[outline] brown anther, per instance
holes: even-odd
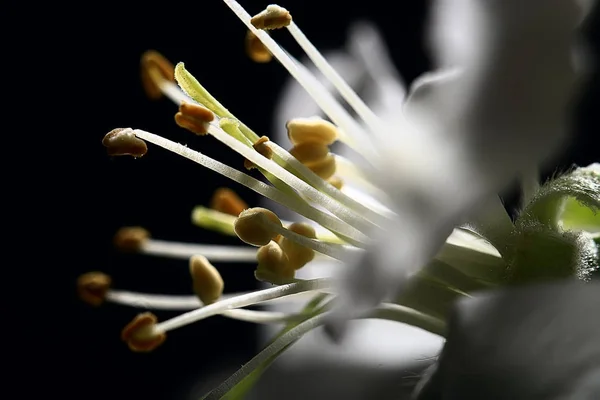
[[[224,287],[224,282],[218,270],[209,262],[207,258],[201,255],[193,255],[189,261],[189,268],[193,283],[193,290],[199,298],[204,304],[209,304],[215,302],[222,295]]]
[[[257,246],[262,246],[266,245],[272,240],[277,238],[278,233],[272,230],[271,227],[263,223],[261,215],[265,216],[271,221],[279,226],[283,226],[277,215],[271,211],[260,207],[255,207],[243,211],[234,222],[234,231],[240,239],[246,243]]]
[[[262,136],[253,144],[253,148],[261,155],[268,159],[272,159],[273,151],[266,144],[270,139],[266,136]],[[256,165],[249,160],[245,159],[244,164],[245,168],[249,170],[257,167]]]
[[[153,350],[165,341],[166,337],[165,333],[154,334],[153,329],[157,322],[157,317],[153,314],[149,312],[145,312],[137,315],[132,321],[123,328],[121,335],[121,339],[126,342],[130,350],[137,352],[148,352]]]
[[[104,301],[111,284],[111,278],[106,274],[99,272],[89,272],[80,276],[77,280],[77,286],[79,297],[85,302],[91,305],[96,306],[101,305]]]
[[[162,94],[158,83],[164,80],[175,82],[174,73],[174,65],[158,52],[154,50],[149,50],[143,54],[140,61],[141,67],[141,77],[143,87],[148,97],[152,99],[157,99],[161,98]]]
[[[233,190],[226,188],[219,188],[214,193],[210,203],[210,207],[215,210],[224,213],[238,217],[237,216],[244,210],[248,208],[248,206]]]
[[[290,267],[297,270],[301,268],[314,259],[314,250],[299,244],[285,237],[284,237],[278,242],[288,258]],[[290,231],[311,239],[316,239],[316,233],[314,228],[308,224],[297,222],[298,223],[293,223],[286,228]]]
[[[245,42],[245,47],[246,53],[252,61],[259,63],[266,63],[271,61],[273,57],[272,53],[268,49],[252,31],[248,30],[246,35]]]
[[[267,30],[279,29],[287,26],[291,23],[292,17],[288,10],[277,5],[271,4],[265,9],[251,19],[251,23],[256,29]]]
[[[108,155],[113,156],[129,155],[136,158],[141,157],[147,153],[147,146],[144,141],[136,137],[132,128],[117,128],[112,130],[104,136],[102,143],[107,149]]]
[[[344,182],[343,181],[340,177],[336,176],[333,176],[327,180],[329,184],[330,184],[336,188],[336,189],[341,190],[343,186]]]
[[[329,146],[336,141],[339,135],[337,127],[330,122],[317,117],[312,117],[310,118],[299,118],[293,119],[287,122],[286,126],[288,133],[288,137],[294,146],[303,143],[314,142]]]
[[[295,274],[295,269],[290,266],[288,258],[286,254],[277,242],[272,241],[258,249],[257,254],[257,259],[258,265],[256,273],[259,275],[264,272],[281,279],[293,279]]]
[[[198,135],[206,135],[208,131],[209,123],[214,120],[214,114],[209,109],[197,104],[182,102],[179,108],[179,112],[175,116],[175,121],[177,125]]]
[[[136,252],[140,250],[145,243],[150,237],[150,233],[145,229],[138,226],[132,227],[123,227],[118,230],[113,239],[113,243],[119,250],[127,252]]]
[[[319,162],[309,165],[308,168],[312,171],[318,176],[325,180],[329,179],[335,174],[336,170],[336,164],[335,157],[331,154],[326,157],[326,158]]]
[[[305,142],[297,145],[292,148],[289,152],[293,156],[304,165],[308,165],[322,161],[329,153],[329,148],[326,144],[315,142]]]

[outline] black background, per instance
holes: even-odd
[[[130,2],[86,2],[69,4],[31,5],[31,9],[19,11],[23,27],[4,37],[19,50],[15,61],[29,59],[35,87],[25,94],[30,102],[44,105],[42,113],[25,106],[24,126],[37,129],[49,141],[48,147],[36,146],[50,160],[38,164],[34,182],[40,182],[32,191],[30,213],[34,226],[43,228],[43,241],[51,243],[41,262],[20,270],[43,287],[26,307],[23,328],[16,331],[29,339],[18,349],[17,368],[29,376],[18,383],[22,394],[14,398],[27,398],[35,389],[64,398],[119,398],[185,399],[198,390],[197,385],[215,375],[229,373],[257,352],[255,326],[218,317],[170,333],[164,345],[151,354],[133,354],[119,338],[120,329],[139,311],[109,304],[96,309],[78,302],[74,282],[79,274],[96,269],[111,274],[116,288],[156,293],[189,293],[190,285],[186,262],[117,253],[112,247],[112,235],[123,225],[143,225],[158,239],[235,244],[239,241],[222,237],[190,225],[190,212],[195,204],[207,204],[214,189],[228,184],[252,205],[259,201],[255,194],[179,157],[150,145],[148,154],[140,160],[107,157],[101,141],[104,134],[115,127],[131,127],[144,129],[198,149],[239,169],[243,160],[211,138],[197,138],[173,123],[176,108],[167,100],[151,101],[144,96],[139,79],[139,56],[147,49],[157,49],[173,62],[184,61],[187,67],[221,102],[258,133],[269,134],[271,115],[280,87],[289,77],[276,61],[265,65],[252,63],[244,54],[245,27],[222,2],[215,0],[208,1],[137,4]],[[280,4],[291,11],[295,21],[321,50],[343,46],[349,22],[363,18],[377,22],[384,32],[399,70],[408,83],[427,68],[428,61],[421,37],[427,2],[417,1],[391,3],[381,0],[338,6],[341,2],[331,0],[289,1]],[[594,76],[581,103],[573,145],[556,165],[565,168],[575,162],[583,166],[600,159],[594,144],[600,122],[598,78]],[[248,290],[255,286],[252,266],[222,265],[227,291]],[[301,54],[284,32],[276,32],[274,37],[296,56]],[[252,15],[269,3],[246,1],[242,3]],[[34,241],[40,234],[28,224],[23,236]],[[23,260],[30,260],[38,250],[29,246]],[[23,294],[22,285],[12,284],[7,288]],[[591,24],[588,35],[597,34],[597,24]],[[22,158],[15,166],[30,169]],[[591,50],[598,56],[598,41],[594,42]],[[172,313],[160,312],[159,319],[171,317]]]

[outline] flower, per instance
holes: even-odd
[[[295,118],[285,123],[292,148],[289,152],[265,136],[259,136],[216,100],[180,63],[174,67],[155,51],[142,56],[144,86],[151,97],[166,95],[180,107],[174,119],[178,125],[200,136],[210,135],[243,156],[247,170],[258,170],[271,184],[266,183],[185,146],[140,129],[118,128],[108,133],[103,141],[110,155],[144,156],[148,142],[175,153],[238,182],[319,225],[283,221],[269,209],[248,207],[231,192],[221,191],[215,197],[212,210],[199,206],[191,216],[195,224],[237,237],[258,249],[243,247],[220,247],[168,242],[154,239],[140,228],[130,227],[117,233],[116,244],[123,249],[188,259],[196,296],[160,296],[119,291],[108,287],[111,278],[81,279],[79,290],[98,305],[104,300],[146,308],[193,309],[161,323],[151,314],[143,313],[124,329],[123,338],[134,351],[150,351],[164,342],[167,332],[214,315],[261,323],[286,322],[286,330],[237,373],[209,394],[208,398],[240,395],[272,360],[303,334],[324,323],[338,333],[349,318],[380,318],[407,323],[444,336],[445,318],[453,299],[486,287],[573,276],[585,280],[598,267],[596,238],[586,224],[597,225],[593,212],[600,206],[600,176],[595,165],[569,173],[538,190],[514,224],[495,194],[514,178],[531,172],[557,150],[564,134],[570,99],[575,92],[576,72],[570,62],[571,41],[580,18],[574,1],[556,0],[548,12],[538,13],[538,3],[458,1],[456,8],[439,1],[431,26],[432,46],[440,69],[416,81],[399,112],[379,116],[364,103],[304,35],[287,10],[273,4],[253,18],[234,0],[223,1],[311,96],[331,121],[319,117]],[[256,277],[276,286],[246,294],[222,296],[223,282],[212,262],[257,260]],[[289,56],[263,29],[286,28],[359,117],[353,118],[304,65]],[[292,314],[247,310],[243,307],[300,294],[312,294],[312,299],[302,312]],[[323,256],[344,263],[340,276],[307,280],[295,279],[295,271]],[[370,203],[351,196],[342,186],[345,178],[361,181]],[[329,151],[334,142],[342,142],[360,156],[353,161]],[[528,29],[529,18],[536,17],[536,29]],[[507,87],[519,89],[516,100]],[[544,43],[559,43],[550,49]],[[523,35],[528,40],[514,41]]]

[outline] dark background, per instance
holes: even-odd
[[[53,170],[51,177],[41,179],[42,188],[33,202],[45,204],[40,222],[51,244],[48,255],[52,269],[51,297],[36,297],[34,303],[43,310],[39,318],[50,335],[27,331],[32,336],[24,347],[23,370],[33,378],[20,386],[24,394],[43,386],[46,395],[52,393],[62,398],[119,398],[186,399],[203,382],[232,371],[255,354],[257,331],[253,325],[215,317],[170,333],[166,342],[152,354],[132,354],[119,339],[120,330],[139,311],[109,304],[96,309],[80,302],[75,293],[75,280],[79,274],[96,269],[112,275],[115,288],[155,293],[190,293],[190,282],[186,262],[117,253],[112,247],[112,236],[121,225],[143,225],[157,238],[208,243],[240,243],[190,225],[190,212],[195,204],[207,204],[215,188],[228,184],[251,204],[257,204],[257,196],[218,175],[151,145],[143,159],[109,158],[100,142],[104,134],[115,127],[131,127],[144,129],[197,149],[239,169],[243,160],[209,137],[199,139],[173,124],[176,107],[168,100],[151,101],[144,96],[139,79],[139,56],[147,49],[157,49],[173,62],[184,61],[188,69],[232,112],[259,133],[269,134],[273,106],[288,75],[276,61],[266,65],[252,63],[244,54],[245,27],[222,2],[215,0],[185,3],[163,2],[151,7],[128,2],[114,3],[97,2],[68,5],[35,6],[35,15],[26,25],[39,35],[32,44],[19,50],[41,67],[34,78],[48,84],[29,94],[43,103],[53,116],[48,121],[29,111],[25,123],[44,128],[52,121],[50,162],[41,167]],[[428,68],[428,61],[421,37],[427,2],[394,2],[393,10],[382,8],[390,3],[382,0],[338,6],[335,0],[286,1],[279,4],[289,9],[297,23],[321,50],[343,46],[349,22],[363,18],[378,22],[385,35],[401,75],[409,82]],[[557,165],[565,169],[574,162],[584,166],[600,159],[594,144],[600,122],[598,78],[594,76],[582,101],[573,145]],[[255,285],[252,266],[221,265],[227,291],[249,290]],[[284,31],[273,36],[294,55],[301,55]],[[251,15],[261,10],[269,3],[242,1]],[[597,24],[590,24],[589,37],[598,33]],[[157,312],[159,319],[170,318],[173,313]],[[598,41],[593,41],[592,52],[598,56]],[[46,279],[42,272],[38,281]]]

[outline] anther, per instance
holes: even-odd
[[[198,135],[207,135],[209,123],[214,119],[214,114],[208,109],[200,105],[184,102],[182,102],[179,108],[179,112],[175,116],[175,120],[177,125]]]
[[[145,312],[137,315],[130,323],[125,326],[121,333],[121,339],[126,342],[130,350],[137,352],[148,352],[153,350],[165,341],[166,337],[166,333],[155,333],[153,329],[157,322],[157,317],[153,314],[149,312]]]
[[[270,139],[266,136],[262,136],[253,144],[253,148],[260,154],[269,159],[272,159],[273,152],[266,144]],[[249,170],[255,168],[256,168],[255,164],[245,158],[244,163],[245,168]]]
[[[287,26],[291,23],[292,17],[288,10],[275,4],[271,4],[264,10],[253,17],[250,22],[256,29],[267,30],[279,29]]]
[[[141,75],[143,87],[148,97],[152,99],[158,99],[162,96],[162,92],[158,84],[163,80],[175,82],[174,75],[174,65],[159,53],[153,50],[149,50],[142,55],[140,63],[141,65]]]
[[[305,165],[310,165],[310,164],[322,161],[329,153],[329,147],[325,144],[317,142],[303,142],[293,147],[289,152],[293,156],[300,162]]]
[[[193,290],[201,301],[205,304],[209,304],[214,302],[220,298],[223,292],[224,286],[224,282],[218,270],[209,262],[207,258],[201,255],[193,255],[189,261],[189,268],[193,283]]]
[[[308,168],[318,176],[325,180],[329,179],[335,174],[336,170],[336,158],[331,154],[326,157],[326,158],[319,162],[308,165]]]
[[[136,158],[141,157],[147,153],[147,146],[144,141],[136,137],[132,128],[117,128],[112,130],[104,136],[102,143],[107,149],[108,155],[113,156],[130,155]]]
[[[297,270],[313,260],[315,255],[314,250],[301,245],[283,236],[279,242],[282,249],[288,257],[290,267]],[[316,239],[316,233],[314,228],[307,223],[294,223],[287,227],[288,230],[311,239]]]
[[[121,250],[127,252],[136,252],[140,250],[150,237],[150,233],[145,229],[138,226],[132,227],[123,227],[117,231],[113,239],[114,246]]]
[[[255,274],[257,278],[266,277],[274,277],[278,279],[286,280],[293,279],[295,274],[295,269],[290,266],[288,257],[279,244],[275,241],[271,241],[258,249],[256,256],[258,264]]]
[[[317,117],[313,117],[309,118],[299,118],[293,119],[287,122],[286,126],[288,133],[288,137],[294,146],[303,143],[314,142],[326,145],[330,145],[336,141],[339,135],[337,127],[330,122]]]
[[[77,286],[79,297],[88,304],[95,306],[101,305],[104,301],[111,284],[111,278],[106,274],[99,272],[89,272],[80,276],[77,281]]]
[[[244,210],[234,222],[234,231],[240,239],[246,243],[256,246],[262,246],[266,245],[272,240],[277,238],[278,233],[273,231],[270,227],[262,222],[262,214],[277,225],[282,226],[280,219],[272,211],[259,207]]]
[[[252,61],[259,63],[266,63],[271,61],[273,57],[272,54],[260,40],[252,31],[248,30],[246,35],[245,42],[245,47],[246,53]]]
[[[228,188],[220,188],[215,191],[211,200],[210,205],[211,209],[230,215],[237,216],[244,210],[248,208],[248,205],[232,190]]]

